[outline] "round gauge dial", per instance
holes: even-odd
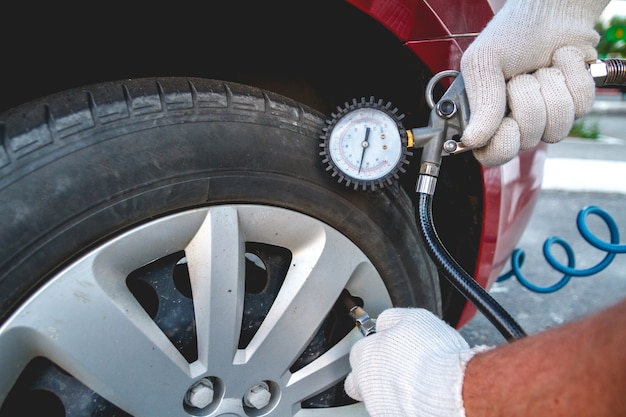
[[[360,102],[353,100],[352,104],[346,103],[345,108],[339,108],[339,114],[333,114],[333,119],[327,121],[328,126],[324,130],[322,152],[323,162],[328,165],[328,171],[332,170],[334,176],[338,176],[338,181],[355,188],[374,189],[378,186],[382,188],[386,184],[391,184],[392,178],[398,178],[398,171],[404,172],[403,165],[408,163],[407,156],[411,154],[407,149],[407,134],[401,123],[402,115],[397,115],[397,109],[391,107],[391,103],[383,104],[382,100],[377,101],[372,97],[368,102],[363,97]]]

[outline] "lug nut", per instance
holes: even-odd
[[[212,381],[208,378],[203,378],[195,383],[187,392],[185,397],[185,401],[188,405],[192,407],[201,409],[207,406],[213,401],[214,393],[213,385]]]
[[[243,399],[245,405],[251,408],[260,409],[268,405],[270,401],[271,397],[271,393],[269,389],[269,385],[265,382],[261,381],[250,388],[246,394]]]

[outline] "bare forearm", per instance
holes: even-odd
[[[463,397],[467,417],[496,416],[551,416],[626,416],[626,402],[623,397],[626,392],[626,299],[615,306],[587,318],[512,343],[475,356],[467,365],[463,390]]]

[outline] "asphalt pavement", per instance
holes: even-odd
[[[557,144],[549,145],[542,190],[528,226],[517,246],[526,255],[520,271],[527,280],[540,287],[550,287],[564,276],[548,263],[543,252],[544,242],[553,237],[563,238],[573,249],[577,269],[591,269],[605,257],[607,253],[590,245],[581,235],[577,226],[577,217],[580,211],[589,206],[595,206],[605,211],[617,226],[621,246],[626,243],[626,102],[619,94],[597,95],[593,110],[583,119],[587,122],[596,123],[602,136],[598,139],[567,138]],[[560,290],[549,293],[539,293],[528,289],[514,277],[497,283],[490,289],[490,293],[512,316],[528,334],[536,333],[585,316],[612,304],[626,297],[626,254],[617,254],[607,267],[586,277],[573,277]],[[507,342],[482,314],[478,314],[460,331],[471,346],[481,344],[495,345]],[[601,240],[610,241],[608,226],[594,213],[585,215],[586,223],[591,233]],[[567,264],[566,252],[559,246],[553,244],[551,252],[558,262]],[[508,265],[501,274],[510,270]]]

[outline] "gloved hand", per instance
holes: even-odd
[[[363,401],[367,410],[372,417],[381,416],[396,416],[400,417],[415,416],[425,417],[434,416],[448,417],[465,416],[462,395],[462,386],[466,364],[475,353],[489,349],[486,345],[470,348],[467,343],[456,330],[427,310],[415,308],[394,308],[383,311],[376,321],[377,333],[358,341],[352,348],[350,355],[350,362],[352,369],[345,382],[345,391],[351,397],[359,401]]]
[[[474,151],[475,157],[485,166],[496,166],[511,160],[522,150],[533,149],[541,140],[553,144],[566,137],[576,118],[584,116],[591,108],[595,93],[595,84],[585,65],[598,57],[595,47],[600,38],[593,26],[610,0],[507,0],[502,9],[498,12],[463,55],[461,65],[471,112],[469,123],[462,137],[463,145],[480,148]],[[510,113],[506,118],[507,95]]]

